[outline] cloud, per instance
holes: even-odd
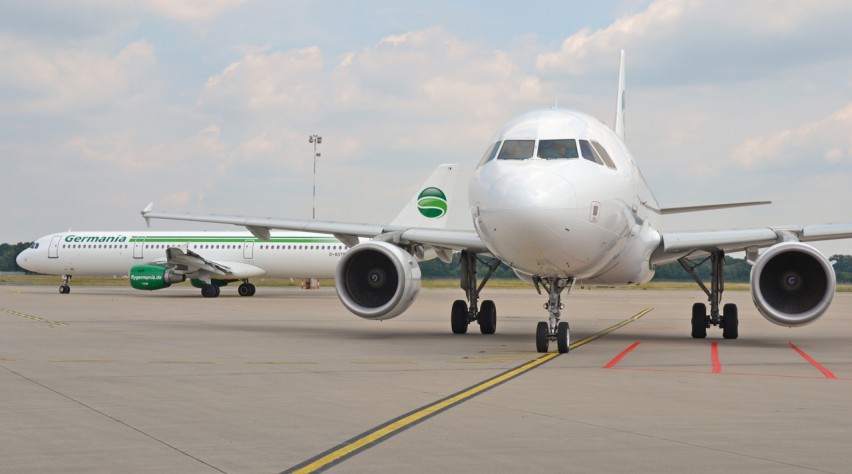
[[[306,48],[268,54],[250,53],[246,55],[239,61],[229,64],[222,72],[211,77],[206,82],[197,103],[199,107],[221,112],[244,111],[255,111],[261,109],[274,109],[282,110],[296,107],[301,110],[316,108],[322,89],[318,83],[323,65],[323,58],[320,49],[316,47]]]
[[[801,64],[815,63],[846,55],[846,50],[836,46],[852,41],[852,31],[847,27],[852,18],[852,11],[847,2],[840,0],[807,3],[789,0],[771,2],[723,0],[708,2],[693,0],[656,0],[641,12],[625,15],[601,30],[584,29],[566,38],[557,51],[543,52],[537,57],[537,69],[545,76],[590,76],[608,70],[611,60],[620,49],[626,49],[637,67],[630,72],[641,79],[652,78],[657,85],[688,82],[707,82],[720,79],[746,79],[773,69],[789,69]]]
[[[851,102],[822,120],[803,124],[795,128],[781,130],[771,134],[746,140],[733,152],[732,161],[741,167],[748,168],[806,162],[813,164],[819,160],[829,164],[848,163],[852,164],[852,102]]]
[[[6,37],[0,39],[0,67],[4,72],[0,77],[0,97],[5,105],[0,114],[26,113],[44,113],[53,114],[109,105],[119,97],[145,87],[147,83],[141,76],[157,62],[153,46],[145,40],[139,40],[129,44],[114,55],[83,50],[59,48],[46,49],[24,40]]]
[[[248,2],[248,0],[182,0],[178,1],[168,0],[143,0],[141,3],[142,8],[160,16],[173,20],[192,23],[204,23],[213,21],[222,15],[230,12],[239,8]]]

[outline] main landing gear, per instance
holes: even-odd
[[[569,323],[565,321],[560,322],[561,312],[565,305],[561,303],[561,292],[567,288],[569,294],[574,284],[574,278],[551,277],[535,277],[534,282],[537,290],[540,295],[542,286],[547,292],[550,299],[543,306],[549,313],[549,322],[538,322],[536,330],[536,346],[538,352],[545,353],[549,351],[549,343],[556,340],[558,353],[567,353],[570,348],[570,338]]]
[[[685,257],[678,260],[681,265],[698,284],[707,295],[710,305],[710,311],[708,315],[706,305],[702,303],[694,303],[692,310],[691,325],[693,338],[706,338],[707,330],[712,324],[721,328],[725,339],[738,339],[738,312],[736,304],[725,304],[720,312],[719,307],[724,289],[723,267],[725,262],[723,251],[715,251],[701,261],[694,263]],[[711,287],[709,290],[694,270],[709,260],[711,264]]]
[[[496,330],[496,306],[492,300],[484,300],[478,308],[478,300],[481,291],[490,277],[500,264],[500,260],[494,259],[484,263],[489,268],[481,283],[477,284],[476,271],[477,255],[463,250],[460,261],[460,285],[465,291],[467,302],[460,300],[454,301],[451,312],[451,325],[453,334],[465,334],[470,323],[477,320],[482,334],[494,334]]]
[[[63,284],[59,287],[59,293],[62,294],[66,294],[70,293],[71,289],[69,284],[71,279],[71,275],[62,275],[63,280]]]
[[[203,297],[210,298],[214,298],[220,296],[220,285],[212,283],[204,283],[200,290]],[[256,289],[255,285],[248,282],[248,280],[243,280],[243,283],[238,286],[238,294],[245,297],[254,296]],[[229,281],[225,281],[226,284]]]
[[[218,297],[220,293],[220,287],[216,285],[208,283],[205,283],[201,289],[201,293],[203,297],[207,298],[211,298]]]

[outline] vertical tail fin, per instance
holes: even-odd
[[[618,91],[614,129],[615,133],[623,140],[625,139],[625,59],[625,54],[624,50],[621,50],[620,61],[620,66],[618,87]]]
[[[443,164],[438,167],[412,197],[391,224],[395,226],[429,228],[443,228],[460,230],[473,229],[467,197],[467,180],[468,176],[461,165],[453,164]]]

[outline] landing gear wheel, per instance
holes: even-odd
[[[243,297],[248,296],[252,296],[253,294],[253,285],[246,283],[242,283],[238,288],[238,294]]]
[[[723,311],[723,335],[724,339],[738,339],[738,310],[736,304],[724,304]]]
[[[256,292],[256,286],[252,284],[248,284],[250,291],[248,296],[254,296]]]
[[[547,322],[542,321],[537,324],[536,333],[536,345],[538,353],[547,353],[549,350],[549,328]]]
[[[466,334],[468,327],[468,311],[466,302],[463,300],[455,300],[452,306],[451,315],[451,322],[452,332],[455,334]]]
[[[492,300],[484,300],[481,306],[478,317],[479,320],[480,330],[482,334],[494,334],[496,330],[496,306]]]
[[[201,292],[202,296],[206,298],[211,298],[219,296],[219,288],[213,285],[209,284],[205,284],[202,288]]]
[[[707,330],[707,324],[706,305],[702,303],[695,303],[692,308],[692,316],[691,320],[692,330],[692,338],[706,338]]]
[[[59,288],[59,293],[62,294],[66,294],[70,293],[70,286],[66,285],[61,285]]]
[[[559,353],[565,353],[569,352],[570,344],[569,323],[565,321],[558,323],[557,332],[557,347]]]

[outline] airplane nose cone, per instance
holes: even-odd
[[[24,268],[25,268],[26,260],[26,255],[28,251],[24,249],[16,258],[16,262],[19,267]]]

